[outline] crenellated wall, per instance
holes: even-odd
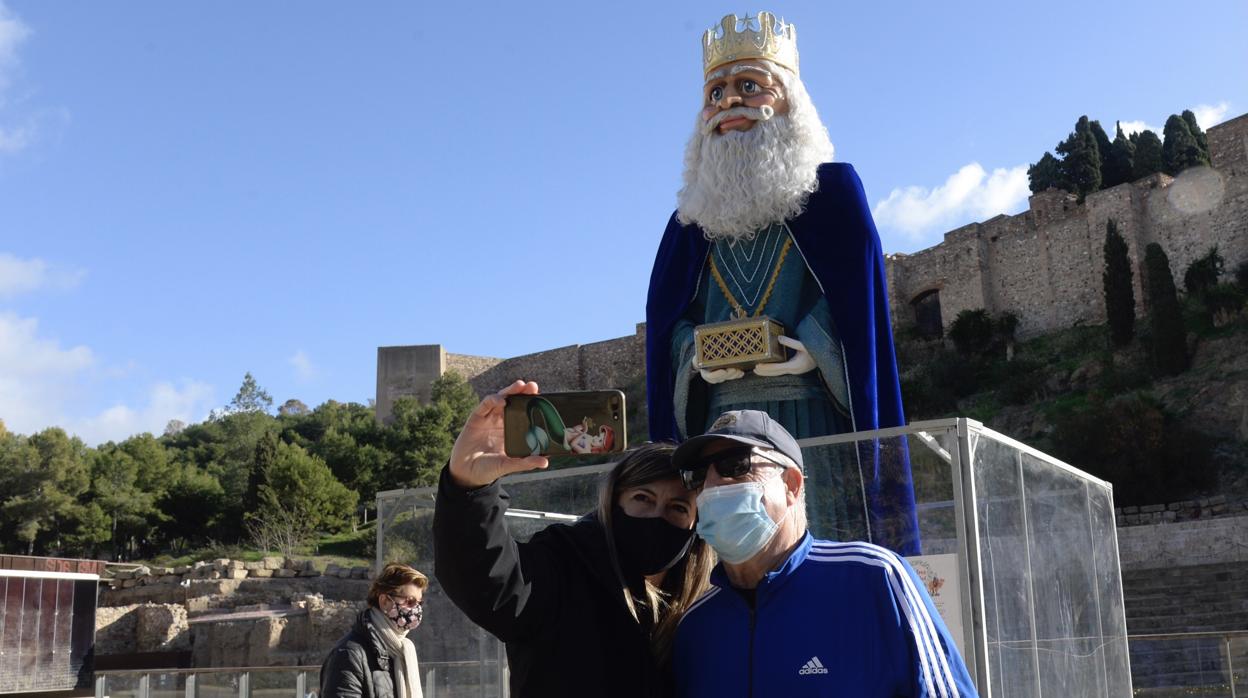
[[[1134,269],[1138,312],[1145,311],[1141,269],[1144,247],[1156,241],[1165,249],[1178,284],[1188,265],[1216,244],[1230,268],[1248,258],[1248,115],[1244,115],[1208,130],[1212,167],[1190,168],[1175,178],[1159,174],[1090,194],[1082,205],[1068,192],[1052,190],[1032,195],[1027,212],[971,224],[947,233],[940,244],[917,253],[888,255],[890,301],[895,325],[903,326],[914,323],[913,301],[934,289],[939,290],[942,324],[947,328],[960,311],[981,308],[995,314],[1012,311],[1020,319],[1019,335],[1026,337],[1083,323],[1102,323],[1105,317],[1102,287],[1103,246],[1107,220],[1114,220],[1127,242]]]

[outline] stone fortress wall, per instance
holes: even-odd
[[[1217,244],[1230,269],[1248,258],[1248,117],[1247,113],[1207,130],[1212,167],[1188,169],[1176,178],[1159,174],[1089,195],[1082,205],[1066,192],[1051,190],[1030,196],[1028,211],[1012,216],[1002,215],[947,232],[941,243],[916,253],[886,255],[886,269],[893,323],[897,331],[916,325],[916,301],[938,297],[941,327],[946,330],[960,311],[982,308],[995,315],[1010,311],[1019,317],[1018,335],[1027,337],[1084,323],[1095,324],[1105,322],[1102,285],[1103,247],[1107,219],[1114,219],[1128,244],[1139,312],[1144,312],[1143,261],[1145,245],[1157,241],[1166,252],[1178,285],[1187,266]],[[508,359],[451,354],[440,345],[384,347],[378,349],[377,417],[387,420],[394,398],[410,394],[427,401],[430,383],[449,369],[466,376],[479,394],[490,393],[518,378],[537,380],[545,391],[620,388],[644,373],[644,324],[638,324],[635,335],[584,345],[574,345]]]
[[[1128,244],[1139,311],[1143,312],[1143,248],[1156,241],[1166,252],[1178,285],[1187,266],[1216,244],[1230,268],[1248,258],[1248,115],[1243,115],[1207,131],[1213,167],[1188,169],[1175,178],[1160,174],[1090,194],[1081,206],[1067,191],[1049,190],[1031,196],[1028,210],[1015,216],[1004,215],[949,231],[940,244],[913,254],[891,254],[886,259],[893,324],[899,328],[915,322],[914,303],[932,291],[938,292],[942,324],[946,330],[960,310],[984,308],[994,315],[1010,311],[1020,318],[1019,335],[1032,336],[1082,323],[1095,324],[1106,321],[1102,289],[1103,249],[1107,220],[1113,219]]]

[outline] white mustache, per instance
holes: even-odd
[[[769,105],[764,105],[756,108],[743,106],[735,107],[719,113],[703,123],[701,130],[703,134],[708,134],[715,130],[724,120],[737,117],[744,117],[756,121],[768,121],[775,115],[774,108]]]

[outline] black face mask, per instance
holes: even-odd
[[[695,530],[678,528],[661,517],[642,518],[629,516],[618,505],[613,508],[613,532],[621,569],[626,577],[649,576],[669,569],[685,556],[692,544],[695,536]]]

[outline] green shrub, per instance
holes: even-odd
[[[1217,481],[1210,438],[1182,426],[1151,397],[1140,393],[1134,393],[1107,400],[1093,400],[1083,407],[1074,406],[1060,410],[1054,418],[1053,455],[1114,484],[1116,505],[1137,505],[1176,501],[1194,496],[1214,486]]]
[[[959,354],[966,356],[981,355],[989,352],[994,342],[996,330],[992,319],[986,310],[980,309],[960,311],[950,327],[949,336]]]

